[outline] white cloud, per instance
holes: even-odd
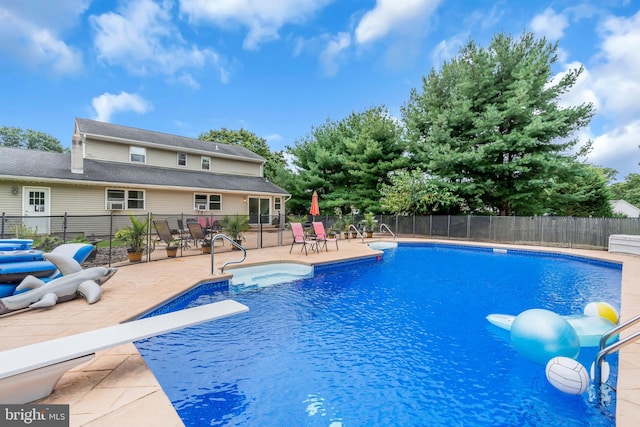
[[[82,70],[82,56],[79,50],[62,40],[60,34],[77,23],[80,15],[86,10],[88,2],[84,0],[62,0],[54,2],[43,2],[35,8],[30,2],[5,0],[0,5],[0,49],[4,54],[32,67],[37,67],[59,74],[74,74]],[[53,15],[61,19],[50,19]]]
[[[592,101],[597,108],[595,117],[590,130],[591,134],[585,137],[593,139],[593,148],[588,158],[592,163],[617,169],[620,173],[619,178],[639,171],[640,153],[638,136],[640,132],[640,73],[640,51],[635,47],[640,46],[640,11],[629,17],[608,17],[603,20],[599,33],[602,41],[595,59],[595,64],[585,71],[571,92],[562,97],[561,105],[576,105],[583,101]],[[607,121],[607,129],[596,129],[596,124]],[[567,66],[577,66],[575,63]]]
[[[565,108],[573,106],[577,106],[583,103],[592,103],[597,112],[601,107],[601,103],[599,98],[593,89],[593,78],[588,69],[584,68],[573,87],[567,92],[561,95],[558,103],[561,107]],[[565,70],[552,78],[552,82],[556,82],[566,75],[569,71],[578,69],[583,65],[577,62],[573,62],[565,65]]]
[[[172,24],[171,3],[167,1],[156,3],[151,0],[136,0],[128,3],[117,12],[109,12],[89,18],[96,32],[94,42],[99,59],[110,65],[120,65],[137,74],[159,73],[171,75],[186,68],[203,68],[210,63],[219,70],[221,81],[228,82],[228,72],[224,67],[218,54],[210,49],[201,49],[196,46],[187,46],[176,26]],[[184,80],[189,85],[193,87],[196,80]]]
[[[302,23],[333,0],[193,0],[180,0],[180,12],[192,21],[209,21],[221,27],[227,28],[240,25],[249,28],[243,43],[243,47],[248,50],[257,49],[260,44],[279,38],[279,31],[286,24],[298,24]]]
[[[568,18],[563,14],[556,14],[554,10],[548,7],[543,13],[535,16],[530,23],[531,29],[539,36],[543,36],[552,41],[558,40],[563,37],[565,28],[568,26]]]
[[[587,156],[590,162],[597,165],[606,165],[617,169],[620,173],[619,178],[623,178],[630,173],[640,173],[640,166],[637,165],[640,161],[640,141],[637,136],[640,135],[640,120],[636,120],[621,127],[619,127],[594,138],[591,153]]]
[[[347,33],[339,33],[328,42],[325,48],[320,55],[320,61],[326,75],[333,76],[337,73],[339,67],[337,62],[344,56],[344,52],[351,44],[351,36]]]
[[[93,98],[92,104],[96,114],[93,119],[104,122],[110,122],[112,115],[119,112],[133,111],[139,114],[143,114],[151,110],[152,110],[152,105],[139,95],[122,92],[120,94],[116,95],[107,92],[97,97]]]
[[[373,42],[386,36],[392,32],[408,33],[418,30],[423,26],[415,24],[423,20],[431,14],[436,8],[441,0],[376,0],[376,6],[364,15],[358,25],[355,31],[355,39],[358,44],[364,44]]]
[[[598,75],[594,85],[597,92],[603,99],[607,113],[615,117],[617,121],[634,119],[640,115],[640,48],[640,11],[628,18],[612,17],[607,18],[601,26],[600,30],[603,40],[601,44],[599,57],[602,61],[601,65],[597,66],[593,73]]]
[[[458,54],[460,49],[469,39],[469,34],[459,34],[444,40],[440,41],[432,51],[432,62],[435,66],[439,66],[445,62],[450,60]]]

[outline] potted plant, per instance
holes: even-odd
[[[177,240],[173,239],[167,241],[166,251],[167,257],[174,258],[177,256],[177,252],[179,247],[178,243],[179,243]]]
[[[140,261],[142,258],[149,222],[147,218],[143,219],[139,219],[130,213],[129,217],[131,224],[117,231],[114,235],[115,239],[124,241],[128,246],[127,251],[130,262]]]
[[[204,239],[202,242],[201,247],[203,255],[204,254],[210,254],[211,252],[212,241],[209,239]]]
[[[222,221],[222,232],[227,235],[240,246],[244,237],[243,234],[249,230],[249,217],[245,215],[236,215],[234,216],[226,216]],[[233,249],[236,249],[235,246],[232,246]]]
[[[375,218],[373,213],[369,212],[370,213],[365,213],[363,222],[364,224],[364,230],[366,233],[366,237],[368,238],[372,238],[375,225],[377,222]]]

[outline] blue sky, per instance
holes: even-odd
[[[588,161],[619,170],[619,179],[640,169],[640,0],[567,1],[397,0],[0,0],[0,125],[47,132],[69,147],[75,116],[191,137],[215,128],[246,129],[267,140],[273,152],[293,144],[327,119],[340,120],[352,112],[383,105],[395,116],[400,117],[400,107],[407,102],[411,88],[421,89],[421,78],[453,56],[470,38],[486,47],[494,33],[503,31],[518,37],[525,29],[560,43],[560,59],[554,71],[559,74],[582,65],[586,69],[575,88],[560,101],[569,105],[586,101],[595,103],[597,113],[590,126],[578,135],[595,143]]]

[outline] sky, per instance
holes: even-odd
[[[0,125],[49,133],[69,148],[76,117],[195,138],[211,129],[246,129],[265,139],[273,152],[295,145],[328,120],[339,121],[353,113],[382,105],[398,119],[412,89],[422,90],[422,78],[454,56],[470,40],[487,47],[493,35],[502,31],[518,38],[525,30],[559,44],[558,60],[553,70],[558,75],[581,66],[585,68],[576,86],[559,101],[564,107],[591,101],[597,112],[589,126],[575,135],[594,144],[587,160],[592,164],[617,169],[619,181],[630,173],[640,173],[640,0],[228,0],[0,0]]]

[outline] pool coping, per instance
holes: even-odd
[[[120,322],[133,318],[132,313],[142,313],[210,279],[206,274],[210,269],[209,256],[199,256],[124,266],[104,287],[103,300],[91,307],[82,299],[64,303],[49,310],[24,312],[4,317],[0,330],[0,350],[11,348]],[[97,354],[94,360],[65,374],[51,395],[37,403],[65,403],[70,405],[71,413],[70,425],[123,425],[140,424],[183,425],[173,407],[132,343]],[[640,312],[640,290],[633,285],[640,280],[640,256],[589,250],[426,239],[397,239],[398,242],[440,243],[449,245],[522,249],[535,252],[558,253],[622,263],[622,296],[621,319],[628,319]],[[635,343],[621,350],[619,362],[618,395],[616,413],[616,425],[625,427],[635,425],[640,408],[640,344]],[[341,241],[340,251],[314,255],[288,254],[287,246],[248,251],[249,257],[246,266],[271,260],[285,260],[329,267],[335,261],[375,257],[384,252],[371,249],[359,242]],[[150,268],[165,275],[161,277],[148,273]],[[220,263],[226,262],[224,254],[220,254]]]

